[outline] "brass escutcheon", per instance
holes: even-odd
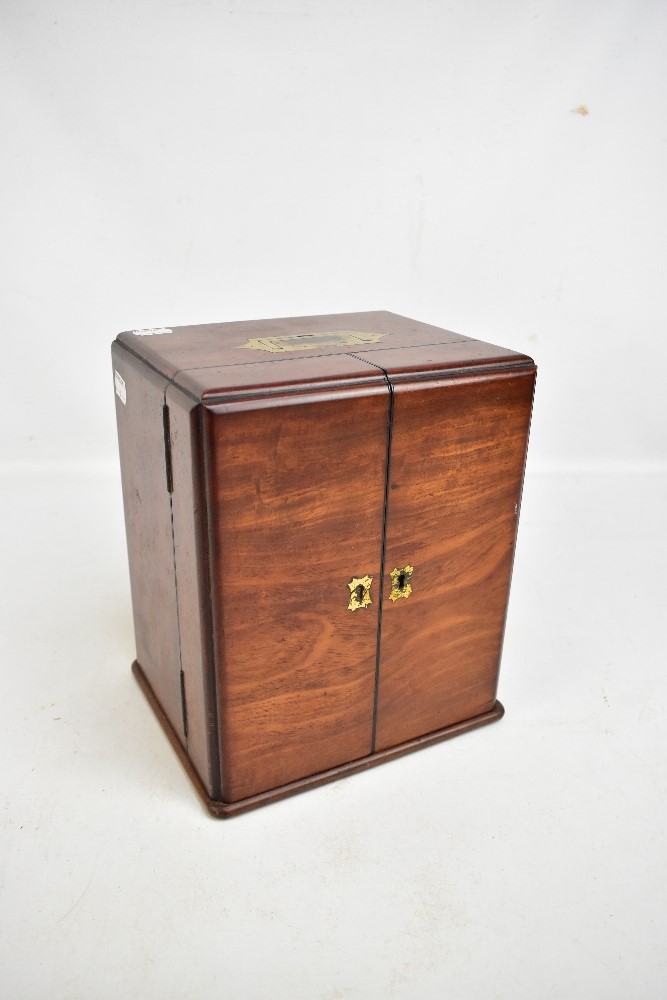
[[[402,568],[396,568],[389,573],[392,580],[392,588],[389,598],[393,603],[400,598],[408,598],[412,592],[411,578],[415,568],[411,565],[407,565]]]
[[[360,578],[353,578],[347,585],[350,591],[350,598],[348,606],[348,610],[355,611],[368,606],[372,603],[371,599],[370,590],[373,578],[367,575]]]

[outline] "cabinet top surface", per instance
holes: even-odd
[[[234,392],[287,391],[290,387],[383,382],[386,374],[394,378],[417,378],[441,371],[532,366],[532,360],[525,355],[388,312],[367,312],[222,323],[128,331],[120,333],[116,341],[198,399],[208,399]]]

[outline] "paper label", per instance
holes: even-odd
[[[139,336],[150,336],[169,333],[172,332],[172,328],[146,328],[131,331],[134,335]]]
[[[114,382],[116,394],[124,405],[126,404],[126,384],[119,372],[115,370],[114,373]]]

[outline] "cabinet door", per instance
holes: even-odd
[[[484,713],[494,707],[520,499],[535,372],[460,377],[395,384],[388,499],[377,717],[376,750],[381,750]],[[392,595],[392,570],[396,584]]]
[[[389,387],[379,375],[375,386],[268,401],[230,403],[207,408],[211,506],[213,603],[223,799],[230,803],[368,755],[371,750],[375,681],[389,398]],[[351,594],[350,582],[371,576],[370,603],[351,611],[352,598],[364,598],[364,588]]]

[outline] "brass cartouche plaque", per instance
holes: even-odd
[[[333,332],[304,333],[280,336],[270,336],[252,339],[240,346],[241,348],[276,353],[307,350],[332,346],[353,346],[357,347],[378,342],[384,334],[350,331],[331,331]]]

